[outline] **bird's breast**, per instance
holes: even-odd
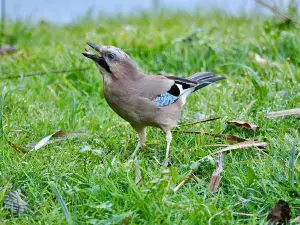
[[[134,92],[134,91],[127,88],[116,86],[106,86],[105,84],[104,91],[104,96],[107,102],[112,109],[121,117],[127,121],[131,123],[137,123],[139,119],[139,116],[137,110],[137,96]]]

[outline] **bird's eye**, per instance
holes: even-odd
[[[108,53],[108,57],[110,60],[115,59],[115,54],[111,53]]]

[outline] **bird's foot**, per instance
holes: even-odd
[[[156,161],[159,166],[164,167],[170,167],[172,165],[170,160],[169,159],[164,161],[163,163],[161,162],[154,156],[155,157],[153,157],[155,161]]]
[[[171,166],[171,161],[169,159],[165,159],[164,163],[163,164],[164,167],[168,167]]]

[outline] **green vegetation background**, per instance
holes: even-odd
[[[93,21],[87,18],[68,25],[53,25],[43,22],[34,24],[23,21],[7,24],[5,31],[15,37],[2,35],[1,44],[15,43],[19,49],[12,55],[0,56],[0,90],[7,88],[1,116],[4,135],[0,143],[0,194],[5,195],[5,185],[9,184],[9,191],[20,188],[30,206],[30,213],[12,217],[5,209],[0,208],[0,224],[63,224],[67,222],[49,184],[53,180],[60,191],[75,224],[97,224],[112,217],[113,223],[119,223],[115,216],[128,212],[130,216],[125,222],[129,224],[207,224],[211,217],[212,224],[262,224],[268,212],[280,198],[289,202],[292,209],[292,218],[299,214],[300,177],[299,172],[299,144],[296,150],[296,161],[289,167],[292,145],[299,142],[300,120],[294,117],[269,120],[264,117],[267,112],[300,107],[300,31],[293,24],[281,25],[274,17],[264,18],[255,15],[235,17],[216,12],[209,14],[198,13],[166,12],[156,14],[142,13],[138,15],[103,18]],[[212,71],[226,77],[226,80],[210,86],[191,96],[184,109],[181,125],[202,118],[221,116],[221,120],[190,127],[181,127],[180,130],[191,129],[204,132],[227,133],[254,140],[263,140],[269,144],[265,152],[254,149],[244,151],[236,150],[224,155],[224,170],[218,193],[212,195],[208,188],[211,175],[216,166],[216,157],[202,163],[196,172],[199,182],[190,181],[174,194],[172,190],[188,173],[191,164],[219,148],[205,145],[227,143],[222,140],[202,135],[174,134],[171,150],[172,166],[167,170],[162,169],[155,159],[162,161],[165,153],[165,141],[161,131],[153,128],[148,131],[148,149],[139,153],[139,162],[143,178],[140,187],[135,185],[134,167],[126,163],[136,144],[135,132],[109,108],[103,96],[101,76],[93,63],[81,55],[87,41],[120,47],[135,59],[143,72],[154,74],[162,71],[186,77],[198,71]],[[89,132],[93,137],[74,139],[50,145],[35,152],[24,154],[14,151],[7,143],[8,139],[21,146],[37,141],[59,129]],[[88,70],[15,79],[4,79],[8,76],[25,76],[29,73],[41,71],[69,70],[88,67]],[[227,120],[242,120],[259,125],[261,129],[257,132],[226,126]],[[253,54],[257,54],[266,59],[266,64],[256,60]],[[233,206],[241,200],[245,203]]]

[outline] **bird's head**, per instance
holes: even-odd
[[[86,43],[98,53],[99,54],[93,54],[89,52],[81,53],[86,57],[92,59],[96,64],[100,71],[103,75],[112,76],[116,78],[120,77],[129,76],[133,76],[138,73],[138,69],[136,64],[135,63],[125,52],[120,49],[113,46],[105,46],[103,45],[99,46],[93,43],[90,42]]]

